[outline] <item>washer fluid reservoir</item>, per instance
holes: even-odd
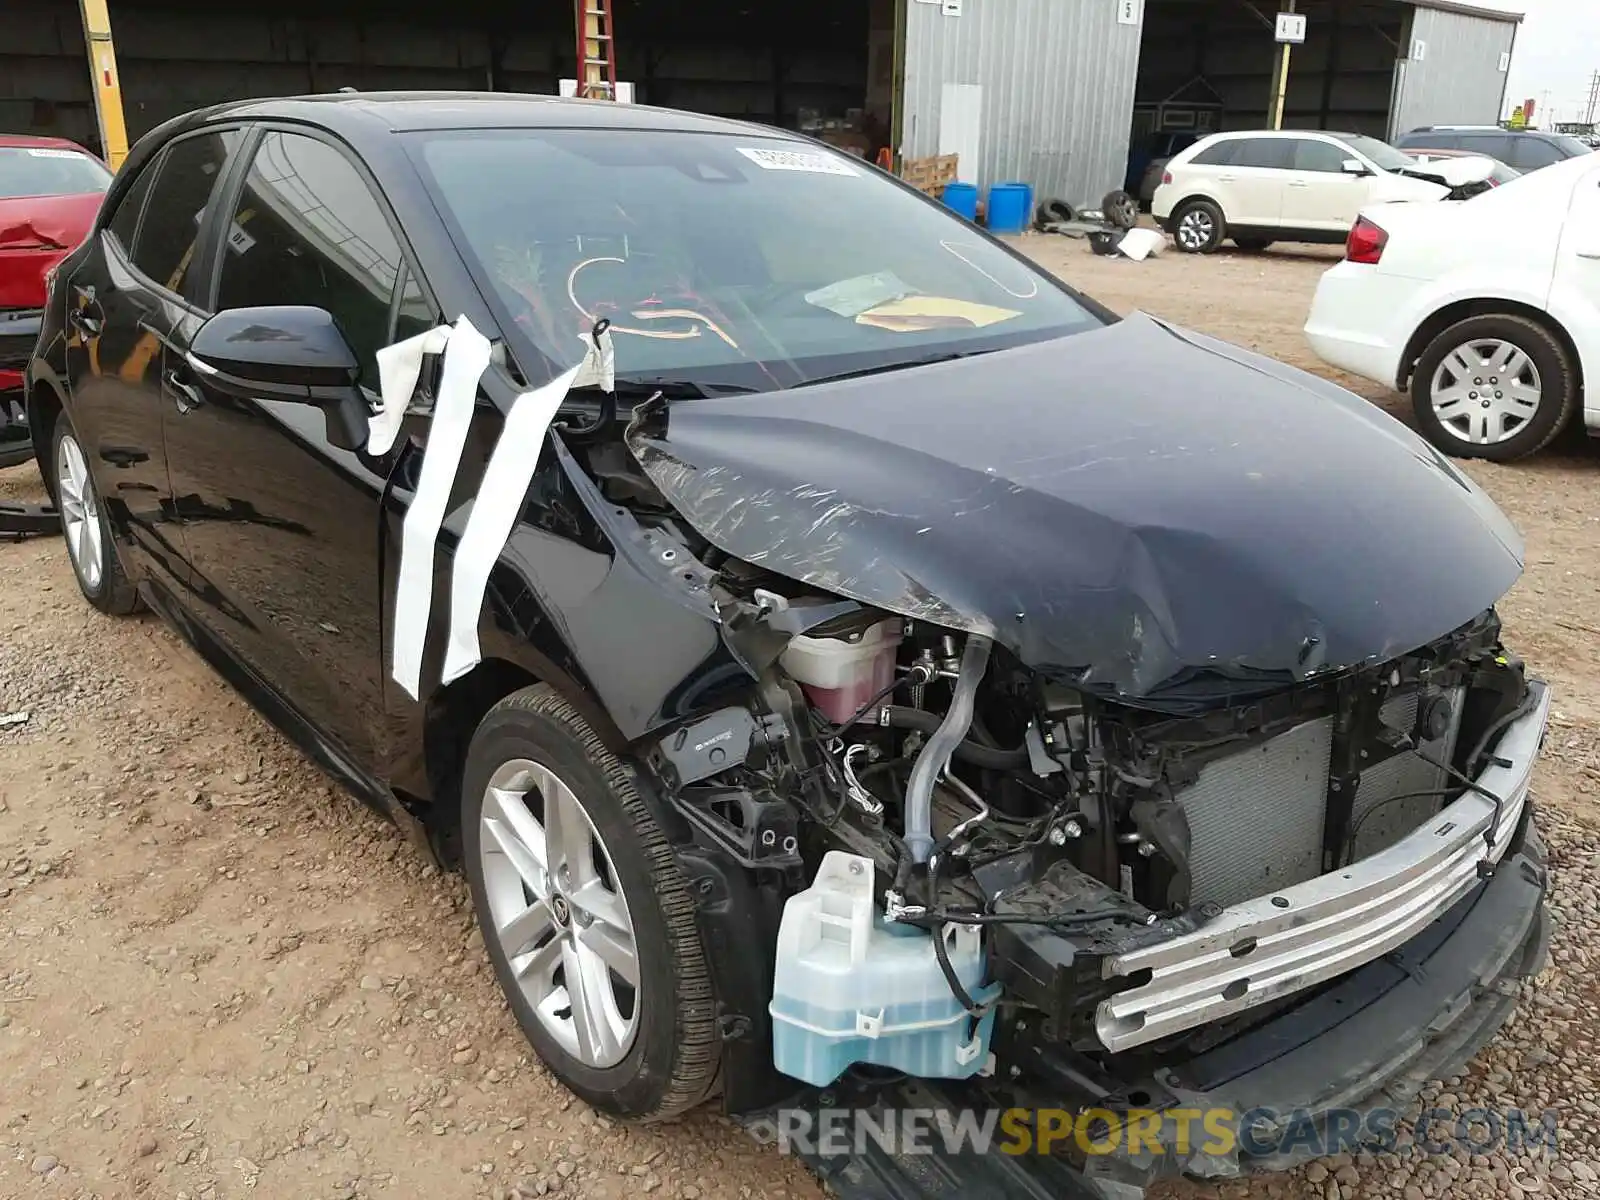
[[[874,863],[868,858],[833,850],[826,854],[812,886],[787,900],[780,926],[771,1014],[776,1069],[819,1088],[835,1081],[852,1063],[874,1064],[926,1078],[968,1078],[987,1066],[994,1017],[992,1009],[975,1021],[955,997],[936,960],[932,933],[906,924],[885,922],[874,905]],[[999,984],[982,985],[985,968],[980,933],[975,927],[948,925],[942,930],[952,967],[973,1000],[981,1006],[999,993]]]

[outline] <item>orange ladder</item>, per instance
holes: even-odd
[[[617,93],[613,30],[610,0],[576,0],[577,35],[578,97],[615,100]]]

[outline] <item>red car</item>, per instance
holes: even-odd
[[[31,447],[22,406],[22,369],[33,350],[46,300],[46,272],[81,242],[90,229],[113,173],[85,148],[65,139],[0,134],[0,468],[13,465],[30,457]]]

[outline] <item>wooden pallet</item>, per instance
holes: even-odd
[[[904,160],[900,174],[906,183],[936,198],[942,197],[945,187],[957,179],[958,155],[950,154]]]

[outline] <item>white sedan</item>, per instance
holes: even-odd
[[[1458,204],[1381,204],[1366,208],[1348,238],[1345,260],[1323,275],[1304,331],[1314,351],[1330,365],[1411,394],[1418,427],[1435,446],[1454,456],[1507,461],[1546,447],[1581,411],[1590,434],[1600,436],[1600,388],[1585,390],[1585,379],[1600,378],[1600,156],[1583,156],[1533,172]]]

